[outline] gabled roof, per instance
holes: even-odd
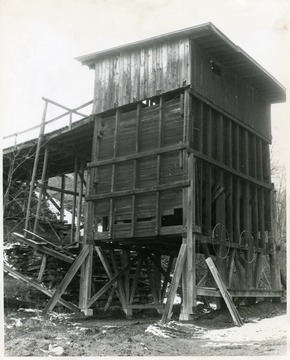
[[[108,57],[114,56],[120,53],[134,49],[149,46],[155,43],[161,43],[165,41],[181,38],[187,36],[195,41],[202,50],[204,50],[225,66],[229,67],[236,73],[250,83],[263,95],[272,103],[284,102],[286,99],[286,89],[268,72],[261,66],[243,50],[226,37],[219,29],[209,22],[204,24],[169,33],[124,45],[101,51],[78,57],[75,59],[90,68],[94,68],[94,64],[99,60]]]

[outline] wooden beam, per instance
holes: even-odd
[[[88,303],[88,307],[92,306],[95,301],[96,301],[121,277],[141,256],[141,254],[138,254],[137,256],[132,259],[128,265],[124,267],[101,289],[94,295],[91,298]]]
[[[185,202],[184,208],[186,208],[185,220],[186,222],[186,234],[183,240],[187,245],[187,255],[182,276],[183,276],[183,303],[182,312],[180,315],[180,320],[189,320],[193,313],[193,308],[196,307],[197,302],[196,283],[196,234],[193,233],[193,227],[196,223],[196,201],[195,197],[196,193],[196,161],[192,154],[188,154],[188,159],[187,157],[188,165],[187,164],[188,171],[188,175],[191,180],[191,184],[185,193]]]
[[[80,267],[88,255],[90,250],[89,251],[89,247],[87,244],[82,250],[74,262],[69,270],[66,274],[56,290],[43,311],[43,314],[46,314],[53,309],[56,304],[59,300],[62,295]]]
[[[120,162],[129,161],[146,157],[150,157],[155,155],[164,154],[170,152],[178,151],[179,150],[188,149],[188,144],[184,143],[180,143],[175,145],[165,146],[159,149],[154,149],[136,153],[128,155],[120,156],[113,158],[105,160],[98,160],[88,163],[87,166],[89,168],[97,167],[99,166],[115,164]]]
[[[51,249],[31,239],[28,239],[26,238],[22,235],[14,232],[13,234],[28,245],[32,246],[32,247],[38,251],[47,255],[49,255],[65,262],[72,263],[73,263],[75,259],[71,256],[66,256],[68,255],[63,254],[58,251]]]
[[[4,263],[3,265],[4,267],[4,271],[5,271],[12,276],[17,278],[18,279],[23,281],[34,288],[40,291],[49,297],[53,297],[53,292],[45,288],[31,279],[21,274]],[[67,301],[60,298],[59,297],[58,302],[59,304],[64,306],[73,311],[79,311],[79,308],[70,302]]]
[[[157,294],[156,289],[154,285],[154,279],[152,274],[151,267],[149,263],[148,258],[145,258],[145,263],[147,271],[148,279],[149,279],[149,283],[153,299],[154,303],[157,304],[159,303],[159,300]]]
[[[34,232],[38,231],[37,230],[41,205],[41,203],[43,199],[44,192],[42,187],[40,187],[38,199],[37,203],[37,207],[36,212],[34,224]],[[43,165],[41,180],[41,184],[43,184],[45,183],[48,160],[48,157],[49,151],[47,147],[45,149]]]
[[[42,282],[44,272],[46,267],[47,259],[46,255],[43,255],[41,264],[37,280],[39,281],[37,282]]]
[[[63,249],[61,245],[57,245],[51,242],[43,237],[42,237],[35,233],[25,229],[24,232],[25,232],[41,240],[41,241],[46,243],[46,244],[50,245],[55,248],[61,251],[67,255],[71,257],[73,257],[75,256],[68,251],[64,249]]]
[[[231,297],[226,288],[218,272],[212,259],[210,257],[205,260],[209,268],[222,295],[225,301],[231,315],[234,322],[236,326],[242,326],[243,324],[242,320],[233,302],[232,301]]]
[[[186,244],[182,244],[178,255],[174,272],[167,301],[165,306],[163,315],[161,321],[162,324],[166,323],[170,320],[172,315],[171,311],[172,311],[173,304],[176,294],[180,280],[185,261],[187,255],[186,250],[187,250],[187,246]]]
[[[32,197],[34,189],[34,185],[36,180],[37,170],[40,152],[42,143],[42,139],[44,134],[45,128],[45,121],[47,112],[47,108],[48,104],[46,100],[45,104],[42,119],[39,135],[37,145],[36,151],[34,159],[34,162],[32,175],[30,183],[30,189],[27,204],[26,215],[25,220],[25,224],[24,229],[28,229],[29,224],[31,207],[32,201]]]
[[[57,192],[66,194],[71,195],[75,195],[79,196],[79,194],[77,191],[76,193],[73,191],[67,190],[63,190],[60,188],[55,187],[51,186],[43,185],[39,183],[38,182],[38,186],[41,186],[46,190],[56,191]],[[83,197],[86,195],[82,194]]]
[[[84,259],[82,264],[83,268],[80,280],[82,283],[82,290],[84,290],[79,293],[79,306],[82,311],[87,315],[91,314],[92,316],[92,311],[88,311],[87,302],[91,295],[92,287],[92,274],[93,268],[92,270],[93,260],[93,246],[92,244],[88,244],[82,249],[87,248],[88,248],[88,253],[86,257]]]
[[[74,190],[73,200],[72,211],[72,217],[71,228],[70,241],[72,244],[75,240],[75,225],[76,209],[77,195],[76,197],[77,189],[77,183],[78,165],[78,159],[76,155],[75,159],[74,170],[74,184],[73,182]]]
[[[174,257],[170,255],[166,272],[166,274],[163,285],[161,291],[161,303],[163,304],[166,293],[167,286],[169,282],[169,277],[171,283],[171,279],[170,275],[173,263]]]
[[[60,220],[63,221],[64,219],[64,199],[65,183],[66,177],[65,179],[65,174],[62,174],[61,177],[61,188],[62,192],[61,190],[60,206],[61,210],[60,211]]]
[[[181,181],[177,181],[170,183],[166,184],[162,184],[149,187],[140,188],[129,190],[115,191],[108,193],[92,195],[86,196],[86,200],[88,201],[104,199],[110,198],[111,199],[116,197],[127,196],[127,195],[140,194],[153,192],[167,190],[179,188],[187,187],[191,184],[189,180],[179,180]]]
[[[129,304],[132,304],[134,299],[135,294],[138,282],[138,281],[140,277],[141,272],[143,263],[143,258],[140,258],[137,265],[136,270],[132,284],[131,288],[131,292],[130,297]]]
[[[154,255],[150,253],[148,253],[148,257],[150,258],[157,268],[162,275],[164,275],[164,277],[167,281],[168,282],[170,283],[171,281],[171,279],[168,273],[163,268]]]
[[[121,277],[117,279],[117,284],[119,296],[120,301],[122,305],[123,310],[124,309],[126,305],[126,299],[123,280]],[[117,261],[114,250],[112,249],[110,249],[110,253],[112,264],[114,271],[113,277],[109,280],[112,280],[114,276],[115,275],[119,273]]]
[[[115,286],[112,287],[111,292],[108,298],[103,310],[105,311],[103,312],[107,312],[114,298],[114,295],[116,291],[117,285],[116,287],[116,283]]]
[[[80,181],[79,188],[79,195],[77,201],[77,209],[76,216],[77,214],[76,230],[76,234],[75,238],[77,242],[80,242],[80,233],[81,225],[82,207],[82,201],[83,187],[83,183],[84,182]],[[83,175],[84,171],[84,161],[81,162],[81,167],[80,171]]]
[[[193,149],[191,149],[191,150],[195,156],[195,157],[203,160],[210,164],[215,165],[216,167],[236,176],[243,180],[246,180],[254,184],[256,184],[266,189],[270,189],[272,188],[271,184],[255,179],[249,175],[247,175],[224,164],[222,164],[207,155],[202,154],[197,151]]]

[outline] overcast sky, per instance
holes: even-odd
[[[76,61],[74,57],[168,32],[173,31],[211,21],[215,25],[236,44],[243,49],[288,89],[290,82],[290,35],[290,0],[0,0],[0,119],[3,136],[40,123],[44,104],[41,98],[44,96],[70,107],[75,107],[92,99],[94,73]],[[273,105],[272,117],[273,141],[276,153],[284,159],[289,138],[289,104]]]

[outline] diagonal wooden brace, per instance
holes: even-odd
[[[82,250],[76,259],[56,290],[54,294],[49,301],[43,311],[43,314],[45,314],[52,310],[62,295],[80,267],[88,255],[89,253],[89,247],[87,244]]]

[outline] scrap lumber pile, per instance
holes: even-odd
[[[36,237],[32,239],[32,233],[26,238],[20,234],[14,233],[15,238],[21,241],[11,244],[5,250],[5,261],[8,266],[29,279],[33,282],[37,282],[46,289],[54,292],[70,268],[75,259],[80,253],[81,247],[77,245],[65,246],[59,246],[34,234]],[[109,280],[104,268],[97,253],[94,251],[92,293],[96,292],[104,286]],[[141,304],[150,301],[150,288],[148,279],[146,269],[142,267],[136,294],[134,300],[135,304]],[[78,272],[68,286],[62,297],[65,300],[77,305],[79,300],[80,272]],[[110,288],[98,301],[95,305],[99,308],[105,308],[108,301],[108,293],[112,293]],[[115,268],[122,268],[121,252],[115,249]],[[109,265],[114,268],[111,262],[111,254],[109,249],[103,249],[104,254],[108,260]],[[110,305],[120,305],[120,301],[116,291]],[[130,270],[130,280],[132,283],[134,276],[134,269]],[[45,258],[45,266],[43,264]]]

